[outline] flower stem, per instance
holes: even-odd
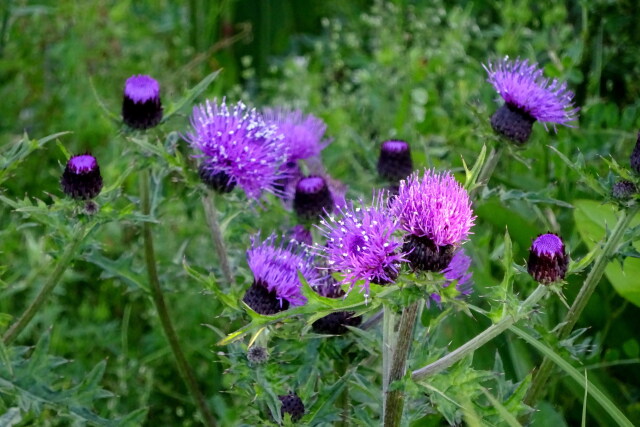
[[[227,284],[232,285],[234,280],[227,254],[218,218],[215,202],[214,193],[208,190],[207,191],[202,199],[205,214],[210,230],[215,249],[217,253],[221,268]]]
[[[610,258],[614,253],[631,221],[640,209],[640,205],[635,205],[627,211],[622,210],[619,218],[609,237],[582,286],[572,305],[567,313],[563,322],[557,333],[559,340],[563,340],[568,337],[601,279]],[[535,405],[542,396],[545,389],[545,385],[549,378],[553,367],[553,363],[549,358],[545,358],[533,378],[532,383],[523,402],[531,406]]]
[[[145,260],[149,279],[152,298],[160,319],[161,324],[175,358],[179,372],[183,379],[189,391],[194,399],[203,419],[203,423],[208,427],[215,427],[216,423],[207,405],[204,397],[198,386],[193,372],[185,357],[180,344],[171,320],[169,314],[161,288],[157,270],[151,225],[149,222],[143,222],[143,229]],[[143,170],[140,177],[141,181],[141,202],[143,215],[149,215],[151,211],[149,183],[149,171]]]
[[[83,222],[78,227],[67,247],[59,259],[54,270],[31,304],[27,308],[14,324],[6,331],[3,337],[3,341],[5,345],[9,344],[20,334],[33,318],[57,285],[68,266],[73,259],[78,249],[86,235],[86,226]]]
[[[487,159],[484,164],[482,168],[478,177],[477,182],[479,185],[470,191],[470,197],[473,198],[479,190],[487,185],[498,163],[503,151],[502,146],[497,148],[492,148]]]
[[[400,389],[389,390],[392,383],[400,380],[404,377],[406,369],[406,364],[413,338],[413,333],[421,301],[421,299],[404,308],[400,320],[397,334],[386,381],[386,386],[384,390],[383,418],[385,427],[391,426],[392,427],[399,426],[401,421],[404,404],[404,391]],[[387,307],[385,307],[385,318],[386,316]],[[389,325],[385,325],[385,332],[386,330]]]
[[[543,297],[547,294],[547,288],[543,285],[539,285],[529,297],[524,301],[516,314],[512,316],[506,316],[469,341],[455,350],[436,361],[413,372],[412,377],[413,381],[421,380],[431,376],[447,368],[468,355],[496,337],[518,321],[524,318],[529,314],[529,310]]]

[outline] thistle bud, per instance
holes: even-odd
[[[103,182],[98,164],[96,158],[89,154],[84,154],[71,157],[68,161],[60,181],[63,190],[65,194],[77,200],[84,200],[91,199],[99,194],[103,186]]]
[[[528,273],[538,282],[546,285],[555,282],[563,280],[566,274],[568,266],[568,256],[566,255],[564,243],[560,237],[555,234],[550,233],[539,235],[533,242],[530,251],[528,266]]]
[[[122,117],[125,124],[134,129],[147,129],[155,126],[162,120],[163,110],[160,98],[160,88],[158,82],[149,76],[145,75],[135,75],[126,80],[123,96]]]

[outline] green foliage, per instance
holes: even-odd
[[[196,425],[201,421],[176,369],[149,296],[140,232],[143,223],[153,223],[159,277],[184,351],[219,425],[275,425],[281,422],[279,396],[295,390],[307,406],[302,425],[336,425],[344,408],[350,425],[379,425],[381,409],[381,329],[374,321],[339,338],[314,334],[312,322],[333,311],[352,310],[369,322],[384,304],[399,312],[405,305],[438,292],[443,304],[422,309],[407,365],[413,370],[446,356],[496,322],[517,314],[537,337],[527,342],[556,361],[574,381],[551,381],[532,419],[535,425],[575,425],[580,422],[640,422],[637,324],[638,310],[638,218],[626,232],[574,334],[560,341],[553,331],[567,312],[562,300],[554,295],[522,314],[522,301],[534,286],[524,266],[532,238],[549,230],[563,236],[572,259],[565,284],[553,287],[571,304],[620,211],[638,203],[637,197],[621,202],[609,197],[617,179],[640,181],[626,166],[640,123],[639,45],[634,2],[430,1],[221,1],[156,2],[152,0],[92,2],[9,0],[0,5],[0,142],[0,326],[5,329],[33,299],[81,223],[91,230],[54,292],[15,345],[0,346],[0,425]],[[269,196],[254,207],[237,191],[218,199],[217,207],[236,285],[224,285],[202,207],[203,185],[199,182],[194,155],[183,140],[192,104],[217,96],[258,106],[292,106],[324,118],[334,142],[323,151],[322,162],[328,173],[348,186],[347,198],[368,200],[373,189],[385,186],[375,173],[379,142],[393,137],[410,141],[415,166],[452,170],[469,191],[475,191],[476,226],[465,250],[473,258],[474,294],[463,300],[452,284],[442,289],[442,276],[405,273],[396,285],[373,287],[368,301],[355,289],[344,299],[322,298],[305,285],[309,305],[262,317],[240,302],[253,278],[244,258],[251,234],[285,233],[298,221],[279,199]],[[471,425],[514,425],[533,411],[521,402],[541,357],[510,333],[501,335],[428,381],[414,382],[407,376],[393,385],[408,393],[404,422],[410,426],[465,422]],[[539,61],[548,77],[568,81],[581,108],[579,128],[546,131],[536,123],[531,140],[523,149],[507,146],[492,133],[488,118],[498,106],[481,64],[505,55]],[[160,126],[144,134],[123,128],[118,117],[124,80],[133,73],[147,73],[160,80],[165,116]],[[61,197],[59,177],[68,156],[90,150],[98,158],[105,183],[95,216],[85,215],[84,205]],[[152,214],[140,213],[137,171],[151,169]],[[483,168],[494,150],[502,152],[488,186],[481,186]],[[253,366],[245,356],[250,345],[268,349],[269,361]]]

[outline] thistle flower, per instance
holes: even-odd
[[[458,245],[467,240],[474,218],[468,194],[449,172],[439,174],[434,171],[425,169],[422,178],[417,171],[401,182],[397,197],[392,202],[391,209],[399,220],[401,228],[408,232],[402,250],[407,253],[406,257],[415,270],[440,271],[448,266]]]
[[[551,233],[540,235],[534,240],[530,249],[530,253],[528,263],[528,273],[538,282],[544,285],[563,280],[566,274],[568,266],[568,259],[562,239],[558,235]]]
[[[473,284],[472,280],[472,275],[469,271],[472,261],[470,257],[466,255],[464,249],[459,249],[453,256],[447,267],[442,272],[446,280],[443,287],[448,287],[451,283],[456,282],[456,289],[463,295],[469,295],[472,291]]]
[[[294,210],[300,219],[307,221],[317,221],[325,211],[329,213],[333,211],[334,207],[334,201],[332,195],[326,182],[321,176],[310,176],[300,179],[296,185],[295,194],[293,200],[293,204]]]
[[[284,419],[285,414],[290,414],[292,422],[296,422],[299,421],[305,413],[305,409],[304,405],[302,401],[297,394],[291,391],[288,395],[278,395],[278,399],[282,402],[281,415]]]
[[[636,175],[640,175],[640,131],[638,134],[637,140],[631,155],[630,158],[630,164],[632,169],[635,173]]]
[[[448,266],[441,272],[445,276],[445,281],[442,286],[444,288],[449,287],[455,280],[456,284],[456,289],[462,296],[469,295],[472,291],[473,284],[472,275],[469,271],[472,261],[470,257],[465,254],[464,249],[460,249],[453,256]],[[442,308],[442,296],[438,293],[432,293],[425,302],[428,309],[433,301],[439,308]]]
[[[247,252],[248,264],[254,275],[254,281],[243,297],[243,301],[258,313],[265,315],[274,314],[292,307],[304,305],[306,300],[301,291],[302,286],[297,273],[301,273],[310,286],[314,286],[322,280],[313,262],[313,256],[309,253],[295,241],[290,241],[285,247],[284,243],[276,245],[276,236],[272,235],[263,242],[258,242],[256,235],[251,239],[252,247]]]
[[[291,110],[279,108],[273,109],[265,109],[264,114],[265,120],[269,123],[274,124],[284,136],[284,142],[288,149],[288,161],[295,161],[317,156],[331,141],[323,137],[327,128],[325,123],[317,117],[311,114],[305,114],[298,110]]]
[[[162,120],[163,110],[160,97],[160,87],[157,81],[151,77],[146,75],[134,75],[126,80],[124,89],[123,97],[122,116],[124,123],[130,127],[137,129],[147,129],[155,126]]]
[[[391,140],[382,143],[379,157],[377,165],[377,169],[380,176],[384,179],[395,183],[407,177],[413,170],[413,166],[409,144],[405,141]]]
[[[67,163],[60,182],[64,193],[70,197],[77,200],[84,200],[91,199],[99,194],[103,186],[103,181],[100,172],[99,166],[95,157],[87,153],[85,154],[72,156]]]
[[[627,180],[622,180],[617,182],[613,185],[612,192],[613,198],[620,200],[630,199],[633,195],[637,193],[637,189],[636,185],[632,182]]]
[[[507,57],[502,60],[483,66],[488,74],[488,80],[505,102],[491,118],[491,124],[494,130],[508,139],[518,144],[523,144],[529,139],[534,121],[543,122],[546,130],[546,123],[550,123],[556,130],[556,124],[570,126],[569,122],[576,120],[579,109],[574,107],[572,102],[574,94],[568,89],[566,83],[548,79],[543,76],[543,71],[536,63],[530,64],[528,60],[520,60],[510,61]]]
[[[267,124],[255,109],[248,109],[241,101],[230,109],[224,100],[220,104],[208,101],[203,105],[195,106],[191,118],[192,131],[184,137],[197,152],[202,161],[199,170],[200,177],[205,183],[218,192],[230,192],[237,185],[245,192],[248,198],[258,199],[264,191],[275,192],[278,179],[283,177],[280,167],[286,157],[287,153],[282,140],[282,136],[274,125]]]
[[[351,204],[337,209],[337,215],[330,214],[321,220],[319,228],[326,237],[327,243],[326,248],[316,248],[325,256],[329,269],[343,273],[344,277],[340,284],[350,284],[349,292],[357,282],[361,282],[362,291],[368,296],[370,283],[383,284],[394,282],[399,274],[399,264],[406,261],[403,254],[398,251],[403,242],[392,234],[399,228],[396,220],[386,211],[387,201],[380,192],[374,199],[373,205],[368,207],[355,207]]]

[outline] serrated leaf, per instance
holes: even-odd
[[[175,114],[187,105],[193,104],[194,100],[203,92],[207,89],[207,88],[217,77],[221,70],[214,71],[208,75],[194,87],[187,91],[187,93],[178,101],[167,108],[161,123],[165,123],[167,121]]]
[[[607,229],[611,229],[617,222],[617,214],[614,207],[590,200],[576,200],[575,205],[574,218],[579,235],[591,252],[598,249]],[[609,262],[605,270],[605,275],[618,294],[634,304],[640,307],[640,259],[631,257],[623,259],[622,265],[618,262]],[[634,227],[640,225],[640,217],[636,216],[629,226]],[[633,242],[635,249],[640,249],[640,242]]]

